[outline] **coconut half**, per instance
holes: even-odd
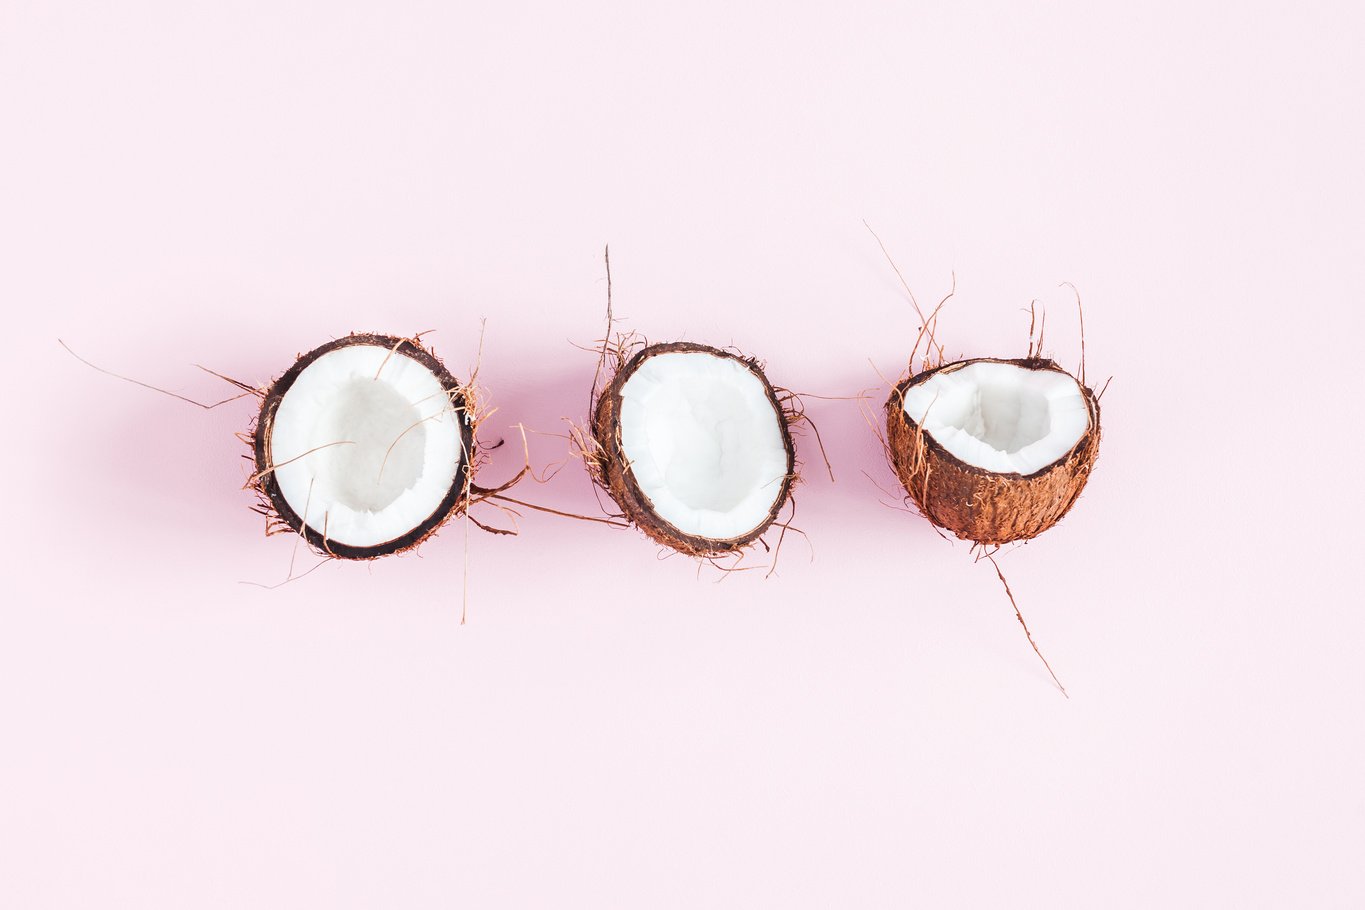
[[[355,334],[321,346],[304,355],[267,390],[254,432],[256,474],[252,481],[275,516],[320,551],[342,558],[368,559],[406,550],[421,542],[467,503],[474,423],[464,389],[433,354],[414,340],[375,334]]]
[[[679,342],[645,346],[621,367],[595,403],[592,430],[596,442],[599,479],[628,518],[655,541],[690,555],[716,555],[736,551],[757,540],[770,527],[789,498],[795,470],[794,448],[785,411],[757,362],[706,345]]]
[[[1090,390],[1050,359],[1029,358],[1012,360],[976,359],[951,363],[920,373],[897,384],[887,403],[888,449],[901,482],[926,518],[960,538],[991,545],[1031,538],[1055,525],[1071,507],[1085,485],[1098,452],[1100,429],[1098,400]]]

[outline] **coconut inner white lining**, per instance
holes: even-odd
[[[284,395],[277,409],[269,449],[282,496],[305,523],[335,542],[356,547],[378,546],[401,536],[431,516],[449,492],[463,458],[460,422],[464,414],[455,412],[440,381],[430,370],[411,358],[378,345],[352,345],[332,350],[305,367]]]
[[[1073,377],[1056,370],[1036,370],[1005,363],[977,362],[953,371],[940,372],[906,391],[903,411],[959,460],[991,472],[1031,474],[1049,465],[1070,451],[1090,427],[1089,408],[1079,385]]]
[[[684,534],[719,540],[741,537],[763,524],[781,494],[789,463],[778,413],[763,382],[740,361],[703,352],[671,352],[648,357],[621,387],[620,429],[622,449],[640,489],[651,500],[658,516]]]

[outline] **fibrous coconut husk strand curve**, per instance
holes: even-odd
[[[577,455],[583,463],[592,481],[594,495],[602,512],[610,518],[629,521],[624,512],[612,512],[602,501],[599,491],[609,490],[604,465],[605,452],[592,430],[592,415],[596,414],[609,357],[613,362],[610,375],[617,373],[627,361],[632,350],[648,344],[646,339],[634,332],[618,335],[613,339],[614,316],[613,303],[613,289],[609,250],[607,244],[604,248],[604,264],[607,287],[604,335],[590,351],[598,356],[588,402],[588,425],[581,426],[568,417],[562,418],[569,427],[571,455]]]
[[[816,423],[809,415],[802,395],[779,387],[774,387],[778,402],[782,408],[784,418],[790,428],[802,423],[809,426],[816,440],[831,483],[835,483],[835,476]],[[819,398],[820,396],[808,396]]]
[[[788,531],[799,534],[806,542],[810,550],[811,563],[815,561],[815,553],[814,546],[806,532],[793,524],[796,512],[797,496],[791,493],[788,498],[789,513],[785,521],[775,521],[774,526],[781,529],[776,543],[772,549],[771,561],[765,578],[775,576],[781,551]]]
[[[1035,354],[1034,332],[1036,319],[1036,307],[1038,303],[1036,298],[1030,301],[1029,343],[1026,359],[1031,359],[1037,356],[1041,356],[1046,324],[1046,307],[1043,308],[1042,319],[1037,341],[1037,350]]]
[[[590,393],[588,414],[595,412],[597,398],[600,393],[600,387],[602,372],[605,365],[613,327],[613,297],[612,280],[609,251],[609,245],[604,245],[604,261],[607,286],[606,293],[607,298],[604,336],[600,348],[599,356]]]
[[[548,478],[537,477],[531,465],[527,435],[527,428],[520,423],[513,427],[520,432],[523,445],[524,463],[522,467],[511,479],[496,487],[486,488],[475,485],[471,486],[471,505],[487,501],[495,505],[499,502],[503,502],[541,512],[571,519],[605,524],[620,528],[629,527],[625,523],[605,518],[581,515],[556,509],[502,495],[527,477],[538,483],[546,483]],[[514,516],[518,515],[515,510],[499,506],[502,511]],[[504,534],[516,532],[502,529],[487,529]]]
[[[310,575],[324,564],[336,560],[331,556],[324,556],[310,568],[296,576],[294,572],[300,545],[304,540],[303,536],[296,534],[292,548],[288,570],[285,579],[277,583],[269,584],[247,580],[243,580],[238,583],[268,590],[274,590]],[[311,510],[312,493],[315,481],[311,480],[305,502],[305,515]],[[282,530],[292,532],[292,528],[285,525]]]
[[[920,328],[909,358],[909,371],[914,372],[914,361],[918,353],[920,344],[927,337],[928,343],[921,369],[926,370],[942,364],[944,360],[944,347],[936,339],[937,320],[941,311],[946,304],[956,293],[956,276],[954,271],[951,275],[951,286],[949,292],[940,300],[931,313],[929,321]],[[930,360],[931,352],[937,350],[937,360]]]
[[[1080,291],[1070,282],[1064,282],[1058,287],[1069,287],[1074,293],[1077,305],[1080,341],[1081,357],[1078,378],[1082,386],[1086,386],[1086,363],[1085,330],[1083,309]]]
[[[461,605],[460,626],[467,624],[469,604],[470,553],[470,523],[476,524],[483,530],[491,532],[491,529],[476,521],[470,513],[474,492],[473,476],[474,470],[465,471],[463,482],[463,495],[466,506],[462,514],[463,519]],[[481,366],[486,323],[486,319],[481,319],[479,340],[474,365],[471,370],[469,384],[471,398],[478,399],[476,381]],[[479,414],[473,417],[473,430],[468,446],[462,441],[463,453],[466,460],[482,457],[471,450],[480,450],[476,443],[479,426],[487,415]],[[509,482],[514,485],[519,476]]]
[[[378,381],[385,367],[405,342],[419,347],[424,335],[429,334],[434,330],[425,330],[405,338],[397,338],[376,371],[373,381]],[[472,385],[474,377],[472,375],[468,384]],[[480,342],[480,348],[482,344],[482,331],[481,329]]]
[[[511,479],[495,487],[489,488],[470,485],[471,505],[483,502],[489,502],[515,518],[520,516],[513,510],[496,504],[504,502],[536,511],[577,520],[603,523],[618,527],[626,527],[623,523],[595,517],[580,515],[535,504],[503,495],[528,476],[537,483],[548,482],[549,477],[538,477],[532,467],[526,426],[518,422],[514,427],[520,433],[523,450],[523,466]],[[470,385],[473,386],[480,370],[482,360],[485,319],[482,319],[477,359],[471,373]],[[611,325],[609,251],[607,251],[608,273],[608,331]],[[517,530],[497,529],[484,526],[475,521],[484,530],[499,534],[516,534]],[[479,421],[485,420],[494,412],[495,408],[480,416]],[[500,440],[496,445],[486,448],[491,450],[502,445]]]
[[[1069,695],[1034,639],[1011,590],[1010,586],[995,557],[998,547],[993,551],[987,552],[983,546],[981,556],[990,562],[996,573],[1015,612],[1016,617],[1022,628],[1030,645],[1047,670],[1053,681],[1064,696],[1069,699]]]
[[[1035,351],[1034,336],[1034,328],[1036,316],[1035,310],[1038,300],[1030,300],[1030,314],[1028,358],[1042,358],[1046,321],[1046,307],[1042,312],[1042,320]],[[1082,386],[1086,386],[1086,357],[1083,309],[1079,290],[1070,282],[1063,282],[1059,287],[1070,287],[1076,298],[1080,337],[1081,360],[1078,378]],[[1097,402],[1102,399],[1113,378],[1112,374],[1094,396]]]
[[[481,318],[479,338],[474,363],[470,370],[465,401],[467,407],[474,402],[476,412],[469,415],[471,432],[468,442],[461,438],[462,449],[465,460],[473,467],[464,473],[463,482],[464,507],[461,513],[463,520],[461,598],[460,626],[467,624],[469,607],[470,551],[470,524],[475,525],[485,532],[497,535],[516,535],[518,531],[515,526],[511,529],[495,528],[474,518],[471,511],[474,504],[485,501],[496,492],[514,487],[529,469],[529,456],[523,469],[492,491],[473,484],[474,475],[487,459],[487,452],[497,449],[504,443],[500,440],[491,446],[478,446],[477,439],[482,423],[495,412],[495,407],[485,410],[476,406],[482,399],[478,378],[481,369],[487,318]]]
[[[918,303],[913,291],[882,240],[865,219],[864,224],[877,242],[884,256],[903,287],[920,321],[919,332],[909,358],[911,372],[914,373],[914,361],[921,343],[927,334],[930,352],[937,351],[937,363],[941,364],[944,359],[943,345],[937,343],[936,334],[938,316],[943,306],[955,293],[956,280],[954,271],[952,277],[952,288],[927,317]],[[923,369],[930,368],[929,354],[927,352]]]
[[[240,389],[242,393],[211,403],[205,403],[136,379],[122,375],[95,364],[78,354],[63,340],[59,338],[58,342],[72,357],[94,370],[109,376],[184,402],[205,410],[212,410],[222,405],[253,396],[259,398],[264,397],[265,391],[224,375],[198,364],[193,366]]]

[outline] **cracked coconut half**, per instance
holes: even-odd
[[[1009,360],[981,358],[950,363],[915,374],[896,385],[887,403],[888,447],[900,481],[928,520],[963,539],[990,546],[1032,538],[1056,524],[1072,506],[1085,485],[1098,452],[1100,417],[1098,399],[1089,388],[1049,359],[1032,357]]]
[[[317,551],[340,558],[368,559],[409,550],[468,505],[474,422],[468,392],[419,341],[383,335],[355,334],[321,346],[303,356],[266,391],[253,436],[256,473],[251,480],[271,517],[304,537]]]
[[[757,361],[699,343],[648,344],[626,360],[596,400],[592,417],[596,476],[628,518],[656,542],[690,555],[713,556],[734,553],[757,541],[774,522],[789,499],[795,474],[795,455],[787,415]]]

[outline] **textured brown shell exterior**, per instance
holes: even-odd
[[[1028,475],[989,472],[958,460],[906,415],[903,405],[905,391],[938,373],[953,371],[979,361],[1006,363],[1028,369],[1067,372],[1050,360],[1036,358],[1009,360],[982,358],[952,363],[920,373],[897,384],[886,404],[888,443],[893,465],[908,494],[930,521],[963,539],[992,546],[1031,538],[1054,526],[1070,509],[1085,486],[1097,457],[1100,437],[1100,405],[1091,390],[1081,386],[1090,411],[1090,428],[1067,454],[1038,472]]]
[[[662,545],[692,556],[716,556],[739,551],[759,539],[775,521],[788,500],[795,475],[794,447],[783,409],[757,362],[710,346],[688,342],[676,342],[650,345],[640,350],[618,371],[597,401],[592,420],[592,431],[597,448],[597,468],[600,482],[629,519],[651,539]],[[660,354],[677,352],[707,353],[720,358],[736,360],[745,366],[761,380],[777,416],[788,458],[788,467],[780,493],[765,520],[748,534],[732,539],[712,539],[685,534],[659,517],[647,495],[640,489],[629,467],[621,447],[619,417],[621,402],[620,389],[646,358]]]

